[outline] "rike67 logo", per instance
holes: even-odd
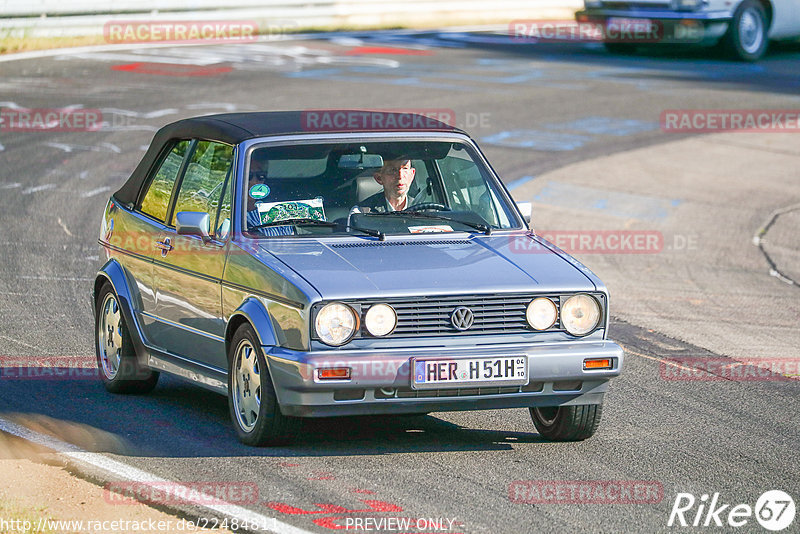
[[[667,526],[692,527],[745,527],[746,532],[754,532],[753,517],[765,529],[776,532],[784,530],[792,524],[795,518],[796,510],[795,502],[789,494],[780,490],[771,490],[763,493],[757,500],[754,507],[744,503],[734,505],[724,502],[719,493],[701,495],[699,499],[689,493],[678,493],[668,519]]]

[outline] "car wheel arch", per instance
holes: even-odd
[[[766,26],[767,37],[772,27],[774,9],[773,4],[771,0],[758,0],[764,10],[766,17],[767,21]]]
[[[94,280],[92,298],[92,312],[96,313],[98,304],[97,300],[104,285],[109,283],[115,295],[124,319],[129,326],[129,331],[134,348],[141,364],[146,365],[148,351],[140,335],[135,315],[135,303],[136,295],[131,293],[125,269],[116,259],[110,259],[98,272]]]
[[[230,345],[235,333],[241,325],[247,323],[252,327],[256,334],[262,347],[267,346],[278,346],[277,337],[275,333],[269,313],[264,306],[258,299],[252,297],[245,300],[231,315],[228,320],[225,333],[225,341],[226,353],[230,355]]]
[[[95,305],[100,289],[105,282],[109,282],[118,296],[126,302],[124,303],[130,312],[141,307],[141,300],[136,292],[131,289],[136,287],[135,284],[130,283],[131,278],[124,266],[117,260],[113,258],[108,260],[98,272],[95,279],[93,290],[93,301]]]
[[[237,331],[245,324],[249,325],[255,333],[262,351],[267,347],[278,345],[270,317],[268,312],[262,303],[252,297],[244,301],[231,316],[227,322],[225,334],[225,349],[228,362],[228,373],[231,372],[233,348],[232,341]],[[264,355],[268,373],[273,386],[275,388],[275,379],[273,375],[272,363],[265,353]],[[282,399],[278,393],[279,404]]]

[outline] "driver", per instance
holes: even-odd
[[[267,184],[268,176],[269,160],[267,156],[267,150],[255,150],[251,156],[248,188],[245,232],[259,236],[281,236],[294,235],[294,229],[290,226],[282,226],[255,228],[262,223],[260,213],[257,205],[262,202],[267,202],[270,195],[270,189]]]
[[[247,188],[248,193],[247,197],[246,226],[247,230],[262,223],[257,206],[258,202],[268,196],[269,189],[266,185],[268,173],[268,160],[262,154],[263,151],[258,150],[253,153],[250,162],[249,182]]]
[[[414,198],[407,193],[415,176],[415,170],[412,166],[410,158],[403,156],[388,160],[384,160],[383,167],[372,175],[376,181],[383,186],[384,190],[365,199],[357,206],[361,212],[386,212],[406,210],[414,203]]]

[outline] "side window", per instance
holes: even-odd
[[[199,141],[189,161],[186,172],[181,183],[171,224],[175,224],[177,212],[187,211],[209,213],[211,234],[216,234],[216,221],[221,199],[226,192],[227,178],[232,164],[233,146],[207,141]]]
[[[487,222],[492,225],[506,227],[510,224],[508,217],[498,208],[499,204],[496,196],[483,176],[479,167],[466,155],[456,152],[452,152],[445,158],[438,161],[442,174],[448,202],[452,209],[458,211],[471,211],[478,214]]]
[[[140,206],[140,211],[161,221],[165,221],[173,188],[189,145],[189,141],[179,141],[171,150],[164,159],[149,186]]]

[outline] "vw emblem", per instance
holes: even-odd
[[[455,309],[452,313],[450,319],[453,326],[458,330],[463,331],[468,329],[473,325],[474,319],[474,314],[469,308],[461,306]]]

